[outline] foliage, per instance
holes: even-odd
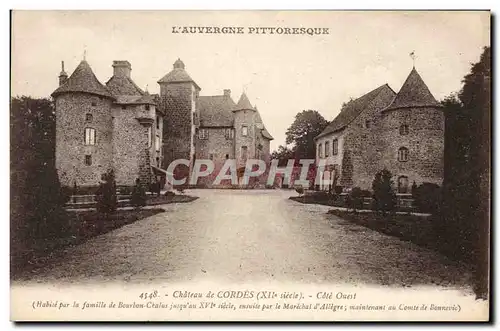
[[[302,186],[298,185],[296,187],[295,185],[295,190],[299,195],[300,196],[304,194],[304,188]]]
[[[286,166],[289,159],[294,159],[294,151],[290,148],[286,146],[280,145],[277,150],[273,151],[271,155],[271,159],[275,159],[279,160],[278,162],[278,166],[282,167]]]
[[[131,202],[134,207],[139,208],[140,208],[146,205],[146,197],[147,199],[146,193],[140,181],[140,179],[136,179],[136,183],[133,189],[131,196]]]
[[[69,192],[61,187],[55,167],[55,115],[53,103],[48,99],[39,99],[23,96],[11,98],[10,111],[10,149],[11,197],[11,239],[16,240],[22,240],[28,237],[50,237],[57,236],[68,227],[66,214],[63,208],[69,197]]]
[[[295,157],[299,159],[304,158],[315,159],[316,153],[316,145],[314,139],[317,136],[325,129],[329,122],[316,110],[305,110],[296,114],[294,122],[291,125],[286,132],[286,144],[294,144]]]
[[[436,223],[436,230],[447,243],[443,244],[450,250],[449,254],[474,262],[476,270],[475,275],[475,289],[478,296],[483,297],[488,294],[489,246],[489,226],[490,212],[489,199],[490,191],[491,115],[491,47],[485,47],[478,63],[472,64],[470,72],[463,79],[463,87],[456,96],[452,95],[442,102],[446,116],[443,194],[444,200],[441,215]]]
[[[383,169],[376,174],[372,183],[374,210],[382,212],[385,216],[386,212],[394,210],[396,202],[396,197],[392,187],[393,187],[392,175],[387,169]]]
[[[412,194],[414,201],[415,205],[420,212],[435,214],[439,211],[439,207],[441,204],[441,189],[439,185],[431,183],[423,183],[414,190],[412,188]]]
[[[346,197],[346,204],[348,209],[352,209],[355,213],[358,209],[362,209],[363,205],[363,191],[358,187],[353,187],[351,191]]]
[[[107,215],[116,212],[117,207],[116,185],[114,171],[111,169],[102,175],[102,180],[96,193],[97,209],[99,212]]]

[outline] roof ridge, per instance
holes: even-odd
[[[367,108],[371,106],[373,102],[380,94],[384,88],[388,88],[394,93],[395,93],[390,87],[390,86],[386,83],[366,93],[359,97],[348,102],[344,107],[330,123],[315,139],[319,138],[325,135],[341,130],[350,124],[362,114]]]

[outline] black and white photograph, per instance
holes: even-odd
[[[189,10],[12,10],[11,14],[10,115],[10,315],[12,321],[407,321],[488,322],[490,318],[491,118],[491,12],[487,11]]]

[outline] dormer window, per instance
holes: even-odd
[[[150,109],[150,105],[148,104],[145,105],[145,110],[149,111]]]

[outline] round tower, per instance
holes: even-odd
[[[390,105],[382,111],[381,130],[382,155],[379,166],[380,170],[385,168],[392,173],[395,186],[398,193],[411,193],[411,187],[414,181],[417,185],[426,182],[442,185],[444,161],[444,114],[441,106],[433,96],[417,71],[413,68],[400,90]]]
[[[257,112],[250,102],[245,92],[243,92],[234,110],[233,109],[234,117],[235,139],[235,157],[238,168],[244,167],[247,160],[255,158],[256,150],[256,129],[255,125]]]
[[[112,168],[112,116],[111,107],[114,99],[105,86],[99,82],[88,63],[83,59],[69,78],[65,78],[64,67],[60,77],[60,86],[51,94],[55,101],[56,117],[56,165],[62,186],[72,186],[76,183],[77,187],[92,187],[98,185],[102,175]]]

